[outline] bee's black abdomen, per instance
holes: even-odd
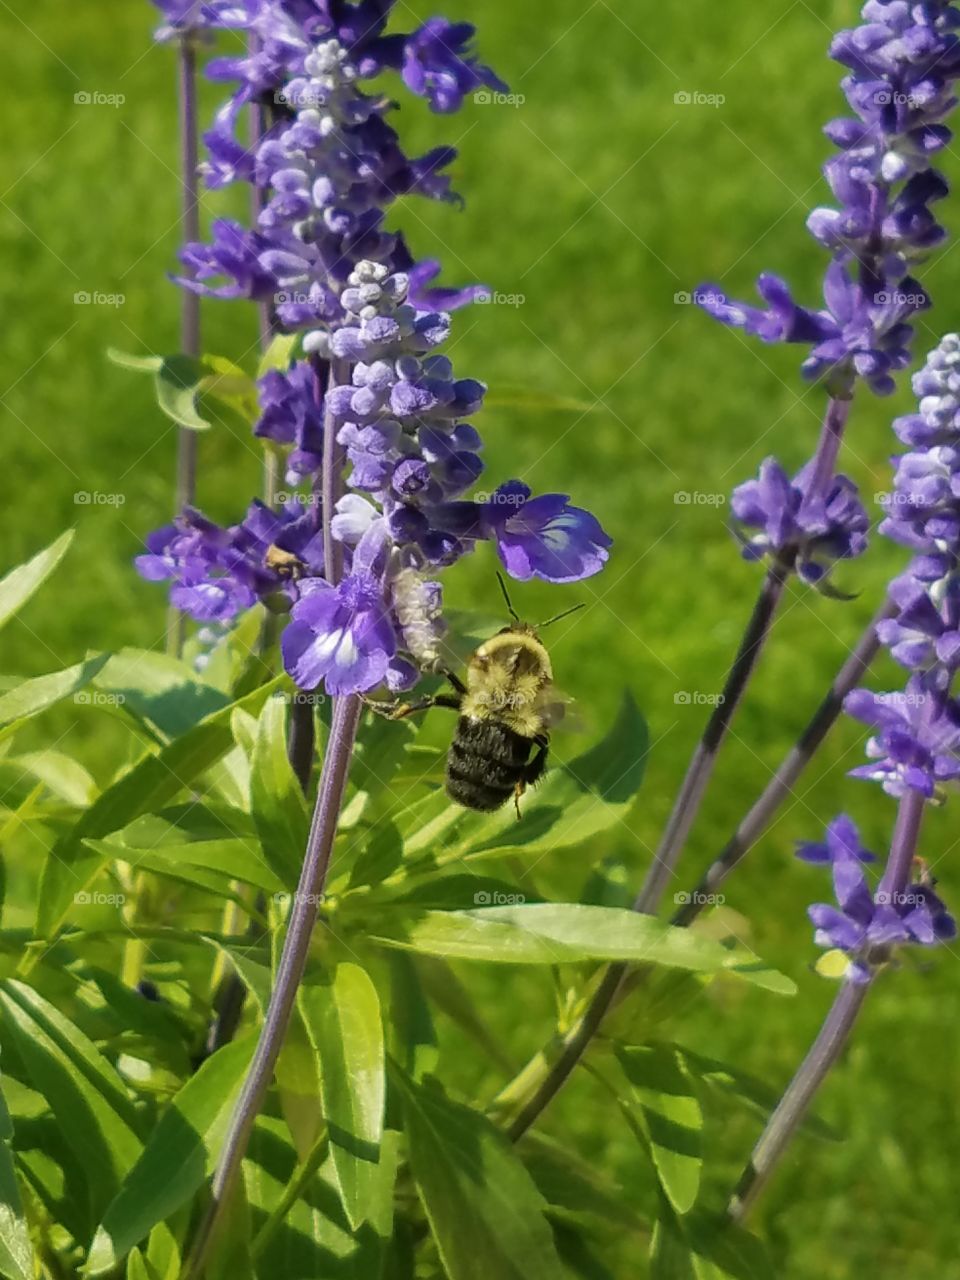
[[[514,795],[518,783],[523,781],[532,743],[503,724],[490,720],[475,720],[462,715],[448,756],[446,775],[446,790],[451,799],[467,808],[487,812],[499,809]]]

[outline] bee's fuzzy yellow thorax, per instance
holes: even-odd
[[[521,624],[505,629],[480,646],[469,660],[467,690],[461,709],[463,714],[474,719],[496,719],[524,737],[534,737],[543,731],[542,696],[552,683],[552,667],[547,650],[531,627]]]

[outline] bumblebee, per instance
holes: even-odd
[[[394,704],[368,703],[377,712],[395,721],[438,706],[459,712],[457,727],[446,760],[445,789],[450,799],[469,809],[482,812],[498,811],[513,798],[520,818],[520,799],[527,787],[537,784],[546,770],[551,730],[563,714],[563,702],[554,689],[551,659],[538,631],[584,607],[580,605],[536,626],[521,621],[512,608],[503,579],[499,580],[513,621],[478,647],[468,659],[465,680],[448,670],[442,672],[454,690],[409,703]]]

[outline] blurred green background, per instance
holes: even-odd
[[[628,684],[648,715],[654,744],[642,806],[611,848],[583,851],[581,864],[549,868],[551,889],[578,895],[596,852],[622,860],[631,886],[641,877],[707,710],[675,698],[719,689],[759,582],[758,570],[741,562],[717,501],[773,451],[791,468],[807,458],[817,433],[823,394],[800,383],[797,350],[763,348],[709,322],[687,299],[696,282],[714,278],[744,297],[762,268],[785,273],[805,302],[816,302],[824,256],[803,229],[807,210],[828,195],[818,171],[829,150],[819,126],[840,110],[839,69],[824,56],[833,30],[856,22],[853,0],[688,0],[681,6],[560,0],[474,5],[452,0],[446,12],[479,22],[481,53],[524,99],[520,105],[473,105],[447,119],[406,98],[397,124],[412,149],[452,141],[462,150],[455,177],[466,211],[408,202],[398,211],[415,253],[442,257],[447,281],[479,280],[520,299],[459,314],[452,349],[460,375],[485,379],[494,397],[519,390],[568,396],[583,408],[548,412],[491,407],[482,417],[490,478],[523,477],[538,491],[562,490],[599,514],[616,543],[606,574],[574,589],[516,588],[520,612],[537,617],[582,598],[588,607],[552,638],[559,677],[599,732]],[[0,206],[4,432],[4,565],[16,563],[73,524],[79,539],[57,579],[7,631],[3,670],[35,674],[76,660],[86,649],[161,644],[163,593],[135,577],[130,562],[145,532],[168,519],[176,435],[140,378],[105,363],[108,344],[138,352],[176,349],[178,294],[166,279],[178,244],[173,54],[150,46],[154,14],[145,2],[37,0],[26,11],[0,6],[8,93]],[[799,1140],[758,1215],[788,1277],[959,1278],[955,1143],[960,1042],[957,949],[905,963],[877,987],[853,1048],[823,1094],[820,1111],[848,1135],[842,1146]],[[814,837],[841,807],[854,814],[875,849],[889,838],[894,802],[844,774],[861,756],[859,727],[842,724],[801,784],[797,796],[726,893],[758,951],[798,980],[800,997],[788,1002],[744,988],[705,997],[684,1015],[683,1040],[779,1084],[785,1083],[830,1003],[831,985],[815,976],[806,904],[829,895],[825,876],[792,860],[793,840]],[[840,580],[858,599],[842,604],[792,589],[686,854],[680,889],[691,884],[795,738],[904,556],[880,542]],[[641,1195],[641,1157],[609,1104],[583,1075],[568,1088],[547,1123]],[[202,439],[201,503],[217,519],[236,519],[258,480],[252,442],[219,430]],[[857,403],[844,464],[870,501],[889,486],[890,416],[909,405],[907,381],[895,401]],[[956,239],[924,271],[937,306],[919,324],[918,354],[960,322]],[[204,309],[205,347],[252,364],[255,323],[248,306],[211,302]],[[732,1182],[757,1133],[757,1120],[714,1111],[710,1138],[717,1186]],[[960,903],[955,809],[930,815],[923,842],[948,898]],[[94,714],[53,724],[102,781],[113,764],[110,723]],[[450,602],[499,612],[491,556],[482,553],[450,574]],[[523,1017],[492,980],[483,997],[492,1020],[532,1050],[549,1024],[549,998],[538,991],[543,1018]],[[124,95],[121,106],[76,104],[77,92]],[[79,492],[123,495],[122,506],[78,505]],[[122,305],[77,305],[78,292],[123,296]],[[621,1258],[616,1275],[644,1274],[642,1259]],[[941,207],[947,226],[960,233],[960,205]],[[678,102],[677,94],[722,96],[718,105]],[[876,686],[901,679],[892,667],[880,667]],[[218,98],[204,90],[205,120]],[[208,207],[237,207],[233,193]]]

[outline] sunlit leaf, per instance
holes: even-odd
[[[72,542],[74,531],[70,530],[63,534],[48,547],[26,562],[9,571],[0,582],[0,628],[4,625],[30,598],[57,567]]]
[[[684,1215],[693,1207],[698,1195],[702,1162],[701,1132],[703,1121],[696,1094],[678,1053],[665,1046],[646,1045],[637,1047],[621,1047],[616,1056],[630,1085],[632,1101],[637,1104],[654,1162],[664,1191],[676,1211]]]

